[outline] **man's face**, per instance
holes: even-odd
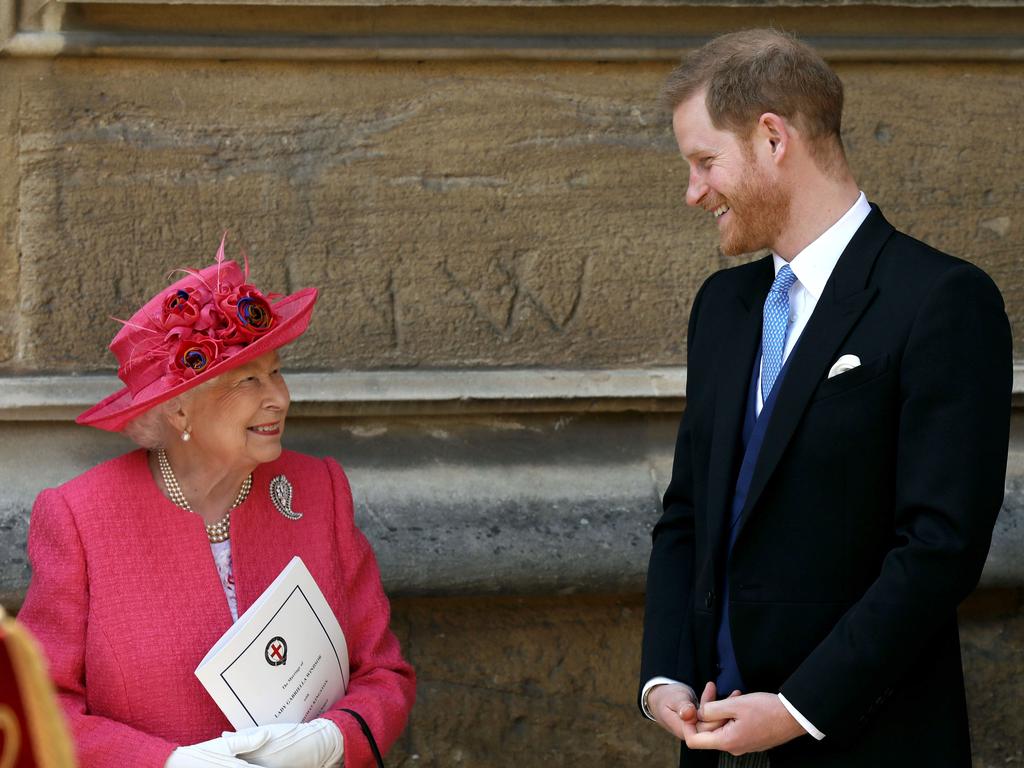
[[[736,255],[773,247],[785,225],[789,212],[789,198],[775,181],[757,147],[752,141],[715,127],[706,109],[704,92],[700,91],[676,109],[673,116],[673,129],[681,153],[689,164],[690,174],[686,197],[687,204],[704,209],[715,219],[719,233],[721,250],[728,255]]]

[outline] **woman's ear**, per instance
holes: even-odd
[[[179,398],[175,398],[164,404],[164,417],[171,430],[179,435],[183,434],[191,430],[190,418],[184,407],[183,401]]]

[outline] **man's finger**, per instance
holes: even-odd
[[[683,721],[694,722],[698,719],[698,711],[696,706],[691,702],[686,702],[678,709],[677,714]]]
[[[696,729],[698,733],[703,733],[713,731],[723,727],[725,725],[730,722],[729,719],[709,722],[699,721],[696,724]]]
[[[690,687],[679,684],[656,685],[649,693],[648,702],[650,713],[663,729],[669,732],[678,739],[682,739],[682,718],[696,719],[695,697]]]
[[[738,708],[734,705],[742,698],[730,696],[729,698],[723,700],[710,702],[702,705],[698,714],[699,718],[706,722],[720,720],[727,720],[736,718],[738,713]]]
[[[720,727],[702,732],[695,727],[684,724],[684,740],[689,749],[710,749],[728,751],[726,745],[730,730],[734,725],[731,721],[727,721]]]
[[[717,698],[717,689],[715,683],[710,680],[706,685],[702,693],[700,700],[700,705],[702,706],[707,703],[712,702]]]
[[[696,711],[692,704],[687,704],[681,707],[679,711],[666,704],[659,708],[656,712],[656,718],[659,725],[670,733],[676,738],[681,740],[685,740],[684,727],[688,721],[682,716],[681,712],[685,712],[687,706],[691,711],[687,712],[690,722],[696,721]]]
[[[692,739],[696,737],[698,734],[696,721],[685,721],[682,722],[681,739],[689,745]]]

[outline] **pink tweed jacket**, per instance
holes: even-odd
[[[34,573],[19,619],[36,635],[44,650],[75,740],[81,768],[161,768],[175,746],[196,743],[233,729],[193,674],[196,665],[232,621],[201,518],[166,501],[151,477],[145,451],[136,451],[103,464],[37,498],[30,521],[29,554]],[[340,709],[353,709],[364,717],[383,752],[402,732],[414,699],[415,677],[389,627],[390,611],[371,546],[354,524],[351,492],[345,475],[337,463],[286,451],[277,461],[257,467],[251,494],[231,517],[232,554],[239,613],[245,611],[296,553],[301,556],[336,614],[349,645],[351,679],[347,692],[325,716],[337,724],[344,735],[346,768],[374,765],[368,743],[354,718]],[[269,501],[269,481],[283,473],[294,487],[293,509],[303,515],[298,521],[285,518]]]

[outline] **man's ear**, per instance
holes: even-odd
[[[775,164],[780,163],[785,157],[794,138],[792,128],[787,121],[776,113],[766,112],[760,116],[755,132],[757,141],[761,144],[767,154]]]

